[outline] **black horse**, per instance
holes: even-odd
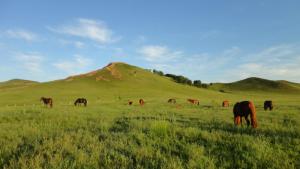
[[[74,103],[75,106],[78,106],[79,104],[79,106],[83,104],[85,106],[87,106],[87,100],[84,98],[78,98]]]
[[[40,99],[41,103],[42,101],[45,106],[49,106],[51,109],[53,106],[53,100],[54,99],[50,98],[41,97]]]
[[[273,102],[270,100],[266,100],[264,103],[264,109],[265,111],[269,109],[271,111],[273,108]]]
[[[168,103],[172,103],[175,104],[176,103],[176,99],[172,98],[171,97],[168,101]]]
[[[235,125],[243,124],[242,123],[242,118],[244,117],[247,123],[247,127],[248,126],[250,125],[250,119],[249,121],[248,117],[250,114],[251,122],[251,126],[254,128],[256,128],[257,127],[256,112],[254,104],[250,101],[243,101],[241,102],[237,102],[234,106],[233,111],[234,117],[234,121]]]

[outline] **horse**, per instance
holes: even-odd
[[[187,101],[193,104],[195,104],[199,105],[199,100],[195,99],[187,99]]]
[[[248,117],[250,113],[251,123],[252,128],[256,128],[257,126],[256,112],[255,107],[253,103],[254,102],[248,101],[241,101],[243,102],[238,102],[234,105],[233,109],[234,119],[235,126],[236,125],[242,124],[242,117],[244,117],[247,123],[247,126],[251,125],[250,124],[250,119],[249,121]]]
[[[78,106],[79,104],[79,106],[83,104],[86,108],[87,104],[87,99],[83,98],[80,98],[76,99],[76,101],[74,103],[75,106]]]
[[[264,110],[266,111],[268,109],[271,111],[273,108],[273,102],[270,100],[266,100],[264,103]]]
[[[128,101],[128,105],[132,105],[133,103],[133,101]]]
[[[49,106],[51,109],[53,106],[53,100],[54,99],[50,98],[41,97],[40,99],[41,103],[42,101],[45,106]]]
[[[226,100],[222,102],[222,107],[229,107],[229,101]]]
[[[168,103],[172,103],[175,104],[176,103],[176,99],[172,98],[170,98],[169,100],[168,98]]]
[[[145,104],[145,102],[142,98],[141,100],[140,98],[139,103],[141,106]]]

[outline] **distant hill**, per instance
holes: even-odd
[[[253,77],[251,77],[246,79],[230,83],[215,83],[211,86],[210,87],[211,89],[227,91],[259,91],[264,92],[285,92],[287,93],[300,92],[300,84],[281,80],[277,81],[269,80],[261,78]]]
[[[17,79],[13,79],[8,81],[2,82],[0,82],[0,89],[9,89],[22,88],[37,84],[40,82],[38,82],[29,80]]]

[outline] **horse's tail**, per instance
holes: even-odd
[[[257,128],[257,124],[256,113],[255,107],[253,103],[254,102],[249,102],[249,107],[251,111],[250,115],[251,119],[251,124],[253,128]]]

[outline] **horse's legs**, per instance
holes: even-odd
[[[247,123],[247,127],[249,127],[250,123],[250,119],[249,121],[248,116],[245,116],[246,121]]]
[[[241,115],[240,119],[240,123],[242,127],[243,126],[242,121],[243,117]]]

